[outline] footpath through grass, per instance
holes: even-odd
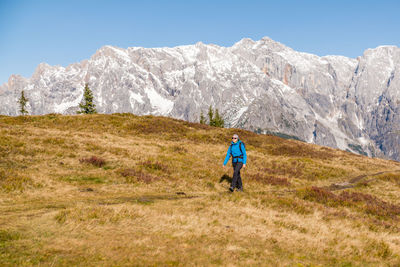
[[[400,200],[400,163],[370,158],[275,136],[259,135],[244,130],[215,128],[168,118],[125,114],[78,116],[64,116],[51,114],[44,116],[12,117],[0,116],[0,266],[74,266],[235,265],[242,266],[279,265],[348,266],[383,265],[395,266],[400,264]],[[237,133],[246,144],[248,155],[248,168],[242,171],[245,193],[227,193],[231,171],[226,174],[221,167],[232,133]]]

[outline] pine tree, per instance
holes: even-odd
[[[206,120],[204,116],[203,111],[201,111],[200,116],[200,124],[206,124]]]
[[[93,94],[91,90],[89,89],[88,84],[85,84],[84,93],[82,101],[79,105],[79,107],[81,110],[76,113],[81,114],[92,114],[97,113],[95,106],[95,105],[93,102]]]
[[[213,109],[211,105],[209,108],[208,114],[209,124],[211,126],[224,128],[224,121],[222,117],[220,115],[218,109]],[[205,119],[201,111],[200,119],[200,123],[204,122],[205,124]]]
[[[28,112],[26,109],[26,105],[28,101],[29,100],[25,97],[24,92],[22,89],[21,94],[21,95],[18,101],[18,102],[20,106],[20,110],[19,110],[21,114],[21,115],[25,115],[29,113]]]
[[[220,115],[218,109],[216,109],[215,112],[214,123],[216,127],[224,128],[224,121]]]
[[[215,126],[214,115],[214,113],[212,108],[210,105],[208,114],[209,120],[209,125],[211,126]]]

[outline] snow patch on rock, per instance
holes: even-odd
[[[133,101],[135,101],[141,104],[144,104],[143,96],[137,93],[130,91],[129,90],[130,98],[131,105]]]
[[[173,109],[174,103],[174,102],[162,96],[153,88],[147,88],[146,93],[153,109],[154,109],[154,114],[161,115],[167,115]]]
[[[63,102],[59,104],[55,104],[54,107],[55,114],[56,113],[63,113],[69,108],[78,106],[81,101],[81,97],[79,97],[75,99],[75,100]]]

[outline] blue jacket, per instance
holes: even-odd
[[[235,162],[241,162],[244,164],[246,164],[247,160],[247,158],[245,146],[239,139],[236,143],[232,142],[228,149],[227,154],[226,156],[223,164],[226,165],[228,162],[231,156],[233,156],[232,160],[233,164]],[[243,156],[243,158],[233,158],[237,156]],[[243,153],[243,155],[241,152],[239,147],[240,145],[241,142],[241,149]]]

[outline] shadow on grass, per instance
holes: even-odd
[[[219,183],[221,183],[225,181],[227,181],[230,185],[232,182],[232,177],[228,176],[230,175],[224,174],[225,175],[221,176]]]

